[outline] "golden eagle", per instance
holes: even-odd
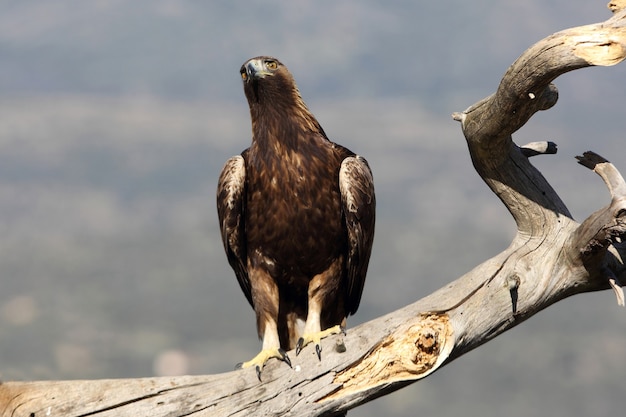
[[[247,299],[255,311],[259,337],[262,341],[262,351],[253,359],[237,367],[255,366],[258,377],[266,361],[273,356],[291,365],[285,351],[296,348],[296,355],[309,343],[315,342],[317,356],[321,359],[321,338],[344,330],[347,316],[356,312],[360,302],[373,242],[375,218],[375,198],[372,174],[367,161],[346,148],[330,141],[322,128],[303,101],[292,75],[280,61],[272,57],[263,56],[249,59],[240,70],[252,120],[252,142],[250,147],[227,161],[220,175],[217,192],[217,206],[222,238],[228,260]]]

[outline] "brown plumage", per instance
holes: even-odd
[[[258,336],[263,340],[263,351],[242,367],[255,366],[259,375],[266,360],[275,356],[290,363],[284,351],[296,348],[297,354],[308,342],[315,342],[317,353],[320,357],[320,339],[343,328],[347,316],[356,312],[360,301],[373,242],[375,215],[375,199],[372,175],[366,160],[347,149],[330,141],[321,126],[303,102],[292,75],[282,63],[271,57],[257,57],[246,62],[240,70],[250,110],[252,125],[252,145],[240,154],[228,160],[220,176],[217,193],[217,204],[223,242],[229,262],[246,297],[256,312]]]

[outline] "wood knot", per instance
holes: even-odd
[[[428,331],[421,334],[416,341],[415,345],[419,350],[424,352],[428,354],[432,354],[434,352],[438,351],[439,347],[438,346],[438,332],[428,332]]]
[[[612,11],[610,12],[615,13],[620,10],[626,6],[626,0],[611,0],[607,5],[607,7]]]
[[[400,381],[409,381],[422,378],[434,371],[447,359],[454,345],[453,329],[446,314],[425,313],[411,323],[400,327],[386,336],[374,346],[360,359],[335,375],[333,382],[341,387],[319,401],[369,389],[373,387]]]

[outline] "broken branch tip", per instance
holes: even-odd
[[[454,120],[463,123],[466,117],[466,113],[464,112],[455,112],[451,115],[453,119]]]

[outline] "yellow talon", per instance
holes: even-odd
[[[335,326],[319,332],[307,334],[303,334],[299,339],[296,345],[296,356],[300,353],[304,347],[313,342],[315,343],[315,347],[317,355],[319,360],[321,360],[321,353],[322,349],[320,343],[322,339],[331,335],[342,333],[346,334],[344,328],[339,325],[335,325]]]
[[[281,348],[271,348],[267,349],[264,349],[252,359],[249,361],[237,364],[235,369],[241,369],[250,367],[254,366],[255,368],[258,379],[261,381],[261,372],[265,364],[268,360],[272,358],[276,358],[286,363],[291,367],[291,362],[285,351]]]

